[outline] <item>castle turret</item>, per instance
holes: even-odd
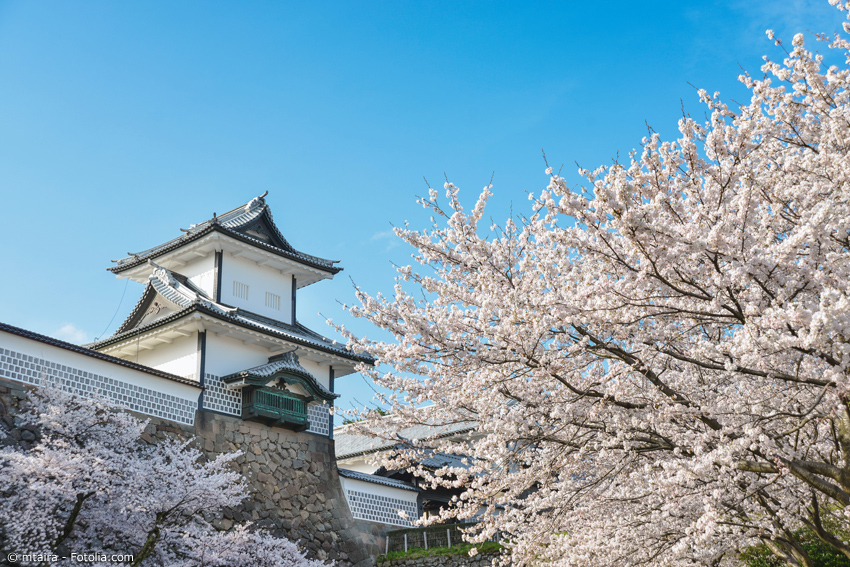
[[[87,346],[92,349],[194,381],[204,388],[199,403],[199,408],[330,436],[333,422],[329,410],[334,398],[334,379],[352,373],[359,362],[373,363],[372,359],[354,353],[300,324],[296,317],[297,293],[300,288],[332,277],[341,270],[334,262],[297,251],[276,227],[264,194],[237,208],[189,227],[177,238],[117,261],[109,270],[120,277],[146,284],[141,299],[113,336]]]

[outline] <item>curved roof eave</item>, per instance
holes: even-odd
[[[351,353],[341,349],[335,349],[282,332],[275,332],[267,328],[257,326],[228,316],[202,304],[195,303],[177,312],[142,326],[121,333],[100,341],[88,344],[88,348],[99,349],[118,343],[142,333],[152,330],[178,320],[193,313],[198,312],[219,320],[253,331],[263,333],[286,341],[290,343],[305,347],[331,355],[346,359],[354,363],[364,363],[374,365],[376,361],[370,357]]]
[[[164,255],[213,232],[217,232],[284,258],[330,274],[336,274],[344,269],[333,265],[335,261],[320,258],[296,251],[290,252],[251,237],[219,224],[211,224],[198,230],[190,232],[157,247],[152,248],[132,257],[120,261],[116,266],[112,266],[106,269],[116,275],[143,264],[149,259],[156,259]]]

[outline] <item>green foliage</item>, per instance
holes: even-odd
[[[801,529],[794,534],[814,563],[815,567],[850,567],[850,559],[834,548],[822,542],[809,529]],[[740,557],[743,563],[748,567],[784,567],[784,562],[770,551],[765,545],[758,545],[745,550]]]
[[[782,560],[772,553],[766,545],[762,544],[756,546],[750,547],[741,554],[740,559],[747,567],[782,567],[784,564]]]
[[[378,558],[378,562],[389,561],[399,559],[412,559],[463,554],[467,555],[472,548],[476,547],[479,554],[487,554],[496,553],[504,549],[501,545],[495,542],[486,542],[476,545],[465,543],[448,547],[436,547],[427,549],[421,548],[410,549],[406,552],[400,551],[391,552],[384,556]]]

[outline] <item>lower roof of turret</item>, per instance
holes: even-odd
[[[177,312],[148,324],[112,336],[106,339],[86,345],[90,349],[101,350],[121,342],[135,340],[141,335],[185,318],[189,318],[197,313],[222,322],[233,324],[251,331],[256,331],[293,344],[310,348],[345,359],[353,363],[375,364],[375,360],[369,356],[352,353],[343,346],[327,340],[300,324],[291,325],[269,319],[241,309],[236,309],[228,313],[223,313],[213,308],[200,304],[194,304]]]
[[[355,364],[361,362],[373,364],[375,360],[368,356],[352,353],[343,345],[328,339],[298,323],[289,324],[239,308],[234,308],[213,300],[205,292],[183,276],[149,261],[154,268],[147,289],[131,313],[115,334],[105,339],[86,345],[89,348],[100,350],[128,340],[135,340],[142,334],[191,316],[199,314],[288,342],[292,344],[309,348],[345,359]],[[143,318],[144,311],[158,298],[167,302],[175,311],[154,320],[145,322]]]

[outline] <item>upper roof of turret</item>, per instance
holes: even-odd
[[[197,224],[193,224],[187,229],[181,229],[184,234],[167,242],[137,253],[131,253],[128,257],[114,261],[116,265],[108,268],[111,272],[119,274],[145,263],[149,259],[155,259],[215,232],[221,233],[265,251],[330,274],[337,274],[342,268],[333,265],[338,262],[306,254],[295,249],[281,233],[275,224],[269,208],[265,201],[267,192],[232,210]]]

